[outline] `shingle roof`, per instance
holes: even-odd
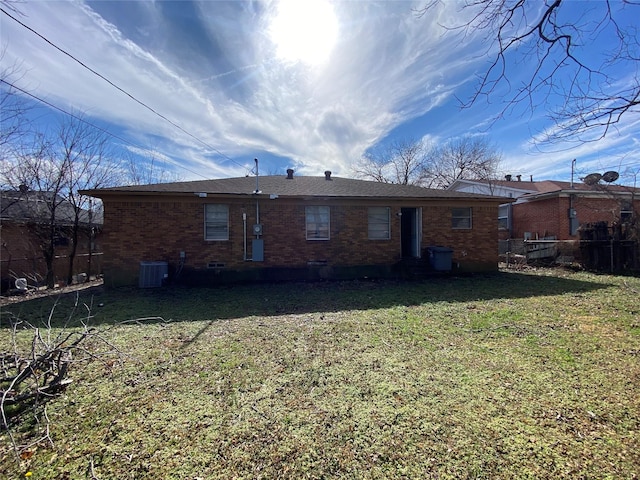
[[[493,186],[499,186],[529,191],[533,193],[549,193],[572,189],[582,192],[600,191],[615,192],[628,192],[636,189],[626,186],[604,183],[597,183],[593,185],[586,184],[581,181],[575,181],[572,188],[572,182],[551,180],[536,181],[498,180],[468,180],[475,183],[490,184]]]
[[[636,189],[632,187],[620,185],[616,185],[604,182],[598,183],[591,185],[586,184],[581,181],[574,182],[572,187],[571,182],[548,180],[546,181],[535,182],[537,193],[547,193],[564,190],[568,190],[572,189],[581,192],[629,192]]]
[[[393,184],[362,180],[334,177],[328,180],[324,177],[296,176],[290,179],[285,176],[259,176],[258,187],[262,194],[274,194],[279,196],[304,197],[339,197],[352,198],[356,197],[395,198],[481,199],[487,200],[499,198],[484,195],[423,188],[417,186]],[[82,193],[100,197],[123,193],[142,194],[198,193],[240,195],[253,194],[256,189],[256,177],[244,177],[168,183],[137,186],[126,186],[84,191]]]
[[[50,206],[54,200],[51,192],[40,192],[32,191],[28,192],[10,191],[2,191],[0,194],[0,217],[4,220],[10,220],[20,222],[48,223],[50,220]],[[56,195],[55,199],[56,207],[55,217],[57,225],[72,225],[74,222],[75,211],[73,205],[61,197]],[[79,219],[81,224],[88,224],[90,219],[88,210],[81,209]],[[92,224],[97,225],[102,223],[102,216],[100,212],[94,212],[91,221]]]

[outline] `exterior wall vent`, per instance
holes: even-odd
[[[311,267],[326,266],[328,265],[328,261],[326,260],[312,260],[307,262],[307,266]]]
[[[163,283],[168,277],[168,262],[140,262],[139,285],[140,288],[146,288],[161,287]]]
[[[225,264],[224,263],[216,262],[209,262],[207,266],[208,269],[213,269],[224,268],[225,266]]]

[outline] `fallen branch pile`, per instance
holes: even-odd
[[[61,392],[72,380],[67,377],[69,366],[73,358],[73,352],[95,329],[88,329],[82,332],[69,332],[66,337],[52,345],[48,345],[41,336],[39,328],[35,328],[31,351],[28,357],[22,357],[17,352],[0,354],[0,365],[4,375],[0,382],[0,391],[1,397],[0,406],[4,428],[8,428],[10,419],[21,412],[34,403],[39,403]],[[39,345],[46,345],[41,354],[36,352]]]
[[[87,327],[91,316],[90,306],[83,305],[87,312],[81,319],[78,326],[76,315],[79,304],[77,295],[76,302],[63,324],[54,326],[53,318],[57,303],[52,308],[47,319],[38,327],[10,313],[4,312],[2,321],[8,321],[11,328],[11,351],[0,352],[0,414],[2,430],[6,431],[11,441],[15,455],[19,462],[23,453],[33,445],[45,441],[53,443],[49,435],[49,422],[46,410],[47,402],[61,394],[73,380],[69,376],[74,364],[101,356],[120,353],[104,337],[97,329]],[[96,344],[90,339],[96,339],[103,345],[109,345],[107,351],[103,348],[96,349]],[[17,441],[13,433],[19,427],[22,433],[20,437],[21,441]],[[31,433],[24,435],[26,425]]]

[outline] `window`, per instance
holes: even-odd
[[[229,216],[228,205],[214,204],[205,204],[205,240],[225,241],[229,239],[229,231],[228,218]]]
[[[305,208],[306,222],[306,240],[328,240],[330,231],[330,208],[327,206],[309,206]]]
[[[56,234],[54,238],[54,246],[69,246],[70,242],[69,238],[61,234]]]
[[[472,225],[472,211],[471,207],[467,207],[463,208],[452,208],[452,229],[471,229]]]
[[[632,220],[633,216],[633,207],[632,202],[628,201],[622,201],[621,204],[620,214],[620,218],[622,222],[628,222]]]
[[[368,238],[371,240],[390,240],[390,207],[370,207],[368,210]]]
[[[498,222],[499,229],[509,230],[509,218],[510,204],[504,205],[499,205]]]

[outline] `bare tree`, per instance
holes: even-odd
[[[503,98],[505,103],[502,114],[524,102],[531,110],[541,105],[559,104],[547,113],[558,127],[544,135],[547,141],[574,139],[580,141],[591,141],[601,139],[626,116],[638,113],[640,104],[640,77],[637,72],[640,58],[640,37],[637,30],[637,20],[640,16],[640,2],[628,0],[605,0],[597,2],[571,2],[560,0],[468,0],[462,5],[469,20],[442,27],[469,35],[479,33],[489,39],[488,55],[491,63],[480,77],[475,92],[464,105],[468,107],[478,102],[481,97]],[[435,8],[442,0],[434,0],[417,13],[423,16]],[[561,98],[560,103],[547,101],[552,97]],[[508,87],[506,95],[499,88]],[[520,54],[523,61],[513,60]]]
[[[463,137],[458,139],[451,140],[442,145],[436,147],[429,152],[428,171],[426,175],[426,184],[431,188],[446,188],[457,179],[472,179],[492,181],[496,176],[501,158],[498,149],[483,137]]]
[[[153,154],[148,157],[139,157],[135,158],[131,155],[126,155],[123,164],[123,181],[129,184],[136,185],[145,185],[159,183],[177,182],[182,178],[175,172],[168,169],[165,163],[161,161]]]
[[[383,149],[377,150],[365,157],[355,172],[357,176],[380,182],[408,185],[416,185],[428,188],[447,188],[454,180],[462,178],[490,180],[495,178],[501,158],[496,147],[484,138],[463,137],[459,139],[450,140],[442,145],[426,145],[423,141],[407,140],[398,141]]]
[[[66,174],[66,198],[72,208],[71,222],[70,247],[68,254],[68,261],[67,284],[72,283],[76,255],[80,238],[80,232],[84,229],[89,232],[89,251],[91,248],[93,221],[91,217],[93,210],[90,197],[80,194],[79,190],[98,188],[116,184],[117,180],[115,164],[109,161],[107,144],[109,139],[106,134],[75,118],[71,118],[61,125],[58,136],[58,140],[60,147],[60,153],[68,167]]]
[[[60,233],[61,227],[59,208],[65,202],[63,194],[66,186],[66,177],[69,166],[67,160],[56,157],[54,143],[44,135],[39,134],[34,137],[32,144],[28,145],[22,144],[12,161],[4,162],[2,172],[3,182],[22,192],[31,192],[26,197],[25,207],[29,216],[34,219],[33,226],[40,242],[40,246],[45,262],[47,270],[46,277],[46,284],[50,287],[54,287],[54,262],[56,241]]]
[[[20,200],[25,210],[25,219],[29,217],[46,265],[46,286],[54,287],[54,263],[56,256],[56,246],[62,242],[68,245],[68,269],[66,277],[68,284],[72,280],[75,259],[82,229],[91,227],[92,219],[88,218],[89,197],[79,194],[78,190],[96,188],[113,184],[117,177],[115,163],[110,162],[107,153],[108,136],[103,132],[94,128],[76,115],[61,123],[55,134],[41,133],[34,136],[31,144],[21,143],[11,158],[2,162],[2,183],[21,193]]]
[[[429,146],[422,141],[411,139],[405,139],[396,141],[385,147],[367,153],[354,173],[359,177],[385,183],[408,185],[423,185],[427,168]]]
[[[15,83],[21,79],[23,72],[19,65],[14,64],[0,69],[0,160],[4,160],[10,156],[10,151],[13,144],[19,141],[29,129],[30,125],[27,117],[27,113],[31,107],[15,87]],[[5,49],[0,50],[0,63],[4,57]]]

